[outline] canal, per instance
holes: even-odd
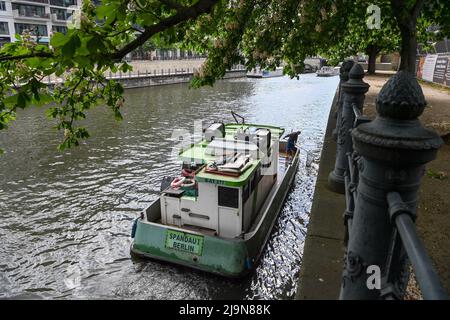
[[[301,265],[303,248],[324,133],[331,103],[338,83],[338,77],[323,78],[308,74],[300,76],[300,80],[291,80],[287,77],[260,79],[231,79],[217,82],[213,88],[189,89],[187,84],[172,85],[128,90],[125,94],[126,103],[123,109],[124,120],[116,123],[110,110],[100,107],[91,111],[85,125],[92,136],[80,146],[62,153],[55,150],[62,136],[45,117],[43,107],[19,111],[18,119],[8,130],[0,132],[0,146],[6,151],[0,158],[0,298],[51,299],[288,299],[294,298]],[[194,120],[219,121],[233,121],[230,110],[245,116],[247,122],[262,123],[283,126],[287,132],[301,129],[300,143],[315,159],[311,166],[306,166],[306,152],[302,151],[302,157],[295,183],[274,228],[259,265],[254,273],[241,280],[226,279],[185,268],[152,261],[132,259],[129,250],[131,242],[130,233],[132,223],[142,209],[158,196],[160,180],[164,175],[176,175],[180,167],[171,155],[175,141],[171,138],[173,129],[184,129],[194,132]]]

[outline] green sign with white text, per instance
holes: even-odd
[[[204,236],[195,235],[183,232],[168,229],[166,233],[165,247],[168,248],[186,252],[201,256],[202,256]]]

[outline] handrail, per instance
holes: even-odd
[[[446,291],[443,287],[424,246],[418,235],[416,227],[413,220],[414,215],[403,201],[398,192],[390,192],[386,195],[389,206],[389,212],[391,219],[395,224],[406,252],[415,272],[416,278],[424,298],[431,300],[447,300],[448,298]]]
[[[361,110],[358,108],[356,103],[352,103],[352,106],[351,104],[354,114],[355,118],[354,122],[353,127],[356,127],[360,124],[372,121],[368,117],[363,115]]]
[[[418,234],[414,220],[415,216],[403,201],[400,194],[395,191],[387,193],[387,199],[390,217],[401,240],[401,244],[404,248],[411,263],[424,299],[431,300],[447,300],[448,296],[442,284],[430,258]],[[359,182],[359,170],[357,165],[358,157],[356,152],[347,152],[348,164],[348,169],[345,173],[345,196],[346,206],[344,216],[344,223],[346,227],[345,242],[350,238],[354,210],[357,194],[357,186]],[[352,105],[355,116],[355,126],[370,120],[366,120],[359,109],[354,105]],[[395,236],[391,241],[394,247]],[[393,297],[391,296],[385,296],[385,300]],[[390,286],[389,282],[384,286]],[[387,273],[390,271],[388,266]]]
[[[437,134],[419,136],[415,132],[419,129],[423,128],[419,122],[401,138],[404,142],[407,136],[412,139],[398,148],[390,146],[397,138],[399,128],[403,129],[404,120],[409,120],[409,113],[403,112],[399,118],[397,112],[383,106],[384,115],[373,122],[363,114],[364,95],[368,90],[368,85],[360,78],[364,71],[360,65],[356,64],[350,70],[347,81],[342,81],[343,103],[337,121],[337,149],[335,166],[328,178],[330,189],[338,193],[345,193],[344,224],[346,228],[344,241],[347,247],[340,299],[403,299],[409,278],[409,266],[411,264],[424,299],[448,299],[448,295],[418,234],[414,214],[417,203],[417,193],[420,183],[418,174],[428,160],[434,158],[441,141]],[[419,86],[414,85],[417,80],[409,74],[399,72],[385,85],[380,93],[385,100],[376,104],[387,105],[386,99],[395,101],[405,96],[404,89],[413,97],[417,96],[418,101],[411,99],[406,102],[410,106],[425,105],[425,99],[421,98]],[[410,150],[417,152],[417,144],[423,145],[421,161],[411,160],[401,151]],[[362,270],[366,267],[369,274],[369,267],[378,267],[377,283],[369,284],[367,275]],[[406,164],[403,168],[399,166],[399,159]],[[401,197],[409,201],[404,202]]]

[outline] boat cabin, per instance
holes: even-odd
[[[170,185],[163,189],[160,199],[161,205],[161,223],[167,225],[171,225],[212,235],[227,238],[233,238],[238,237],[249,231],[270,191],[276,181],[278,165],[279,141],[284,130],[278,127],[253,125],[249,124],[228,124],[216,123],[204,130],[203,139],[186,149],[181,151],[179,156],[182,161],[182,171],[184,176],[173,180]],[[189,181],[187,186],[180,181]]]

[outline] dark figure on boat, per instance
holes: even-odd
[[[287,154],[291,157],[293,157],[295,154],[295,145],[301,132],[302,131],[294,131],[296,132],[292,132],[284,137],[284,139],[288,138],[287,145]]]

